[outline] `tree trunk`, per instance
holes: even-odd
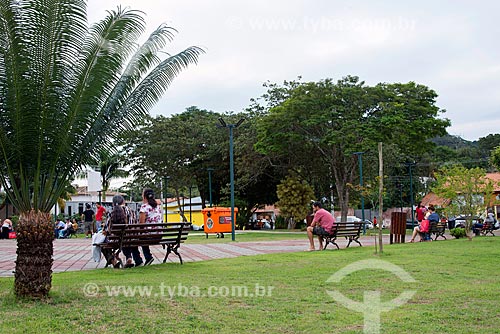
[[[43,298],[47,297],[51,287],[53,257],[53,252],[54,226],[50,219],[50,213],[36,212],[32,211],[28,213],[21,213],[18,225],[16,230],[17,238],[17,257],[15,271],[15,293],[18,297]]]

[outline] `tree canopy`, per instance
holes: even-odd
[[[269,92],[262,97],[266,104],[260,108],[265,110],[268,105],[267,113],[259,120],[257,150],[282,162],[288,162],[288,166],[315,185],[320,185],[315,191],[325,194],[333,184],[336,190],[343,217],[347,215],[350,191],[358,164],[355,152],[374,152],[378,141],[387,141],[399,148],[409,155],[423,152],[434,145],[425,140],[445,133],[445,128],[450,124],[449,120],[438,117],[444,112],[435,105],[437,94],[428,87],[411,82],[404,84],[399,83],[368,86],[357,77],[349,76],[335,82],[329,78],[318,82],[285,82],[284,86],[270,85]]]
[[[436,174],[436,183],[432,189],[437,195],[450,200],[450,204],[446,207],[447,215],[464,215],[466,218],[466,230],[469,235],[472,225],[473,216],[478,216],[485,212],[487,207],[491,206],[492,202],[492,196],[494,185],[492,181],[486,178],[486,174],[484,170],[480,168],[474,168],[468,169],[462,166],[445,167],[439,170]]]

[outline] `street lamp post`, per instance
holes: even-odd
[[[193,186],[191,184],[189,187],[189,211],[190,209],[189,220],[190,224],[192,224],[192,190]]]
[[[360,182],[361,200],[362,217],[363,225],[363,234],[366,234],[365,213],[364,208],[363,183],[363,173],[362,156],[365,152],[356,152],[353,154],[357,155],[358,159],[359,167],[360,179],[359,184]]]
[[[207,168],[209,179],[209,204],[211,208],[212,206],[212,173],[214,170],[214,168]]]
[[[234,202],[234,168],[233,145],[233,129],[239,127],[244,120],[243,118],[239,120],[236,124],[227,124],[220,116],[219,120],[221,127],[229,128],[229,137],[230,145],[229,149],[230,153],[230,182],[231,204],[231,223],[232,237],[232,241],[235,241],[235,225]]]
[[[413,192],[412,173],[412,167],[416,165],[414,162],[410,162],[412,163],[405,163],[405,165],[409,168],[410,184],[410,193],[411,209],[412,227],[413,229],[414,225],[414,212],[413,205],[414,207]]]
[[[168,181],[170,178],[170,176],[165,176],[164,179],[164,188],[165,186],[164,192],[165,210],[165,221],[167,224],[168,220],[167,200],[168,198]]]

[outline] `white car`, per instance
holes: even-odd
[[[347,222],[362,222],[362,219],[359,218],[355,216],[347,216]],[[368,229],[373,229],[374,227],[374,225],[372,221],[368,219],[365,219],[366,227]],[[341,221],[341,217],[339,216],[337,217],[335,217],[336,222],[340,222]],[[385,224],[381,227],[384,228],[385,228]]]
[[[448,219],[454,221],[455,223],[454,227],[456,228],[458,227],[465,228],[466,220],[467,219],[473,220],[472,221],[472,226],[477,223],[482,223],[482,219],[480,217],[476,216],[471,216],[473,217],[463,215],[459,215],[459,216],[452,218]]]
[[[360,222],[363,221],[359,218],[355,216],[347,216],[347,222]],[[341,217],[339,216],[334,218],[336,222],[341,222]]]

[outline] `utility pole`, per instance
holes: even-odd
[[[232,241],[235,241],[235,214],[234,209],[235,203],[234,205],[235,200],[234,195],[234,163],[233,134],[233,130],[241,125],[244,120],[243,118],[239,120],[236,124],[227,124],[220,116],[219,120],[221,127],[229,128],[229,140],[230,148],[229,146],[230,160],[230,179],[231,215]]]
[[[379,249],[381,255],[383,252],[382,234],[383,216],[383,164],[382,143],[383,142],[379,142],[378,144],[379,162],[379,221],[378,225],[379,231]]]
[[[416,165],[416,163],[415,162],[411,162],[409,163],[405,163],[405,165],[409,168],[410,184],[410,188],[411,214],[412,224],[412,228],[414,228],[414,206],[413,191],[412,172],[412,167]]]
[[[214,168],[207,168],[209,179],[209,203],[210,209],[212,206],[212,173],[214,170]]]
[[[168,212],[167,208],[168,202],[167,204],[168,196],[168,181],[170,178],[170,176],[165,176],[164,179],[164,192],[165,210],[165,223],[169,222],[168,221]]]
[[[360,178],[359,185],[360,183],[361,201],[362,218],[363,224],[363,233],[365,236],[366,232],[365,215],[364,206],[363,186],[363,171],[362,158],[362,154],[365,152],[355,152],[354,154],[358,156]]]

